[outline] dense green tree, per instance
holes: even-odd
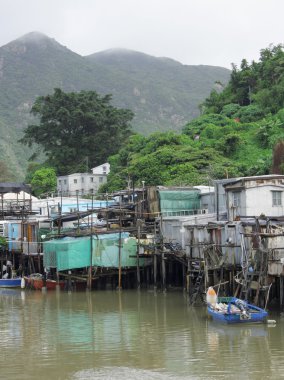
[[[259,105],[255,104],[251,104],[251,105],[241,107],[235,115],[235,117],[239,119],[242,122],[251,122],[256,121],[261,119],[265,116],[265,112],[263,110]]]
[[[247,106],[239,106],[241,105],[235,103],[231,103],[224,106],[220,114],[236,120],[243,122],[250,122],[262,119],[265,115],[264,111],[263,110],[260,106],[256,104],[252,104]]]
[[[211,179],[216,178],[221,178],[227,175],[238,175],[242,174],[235,162],[231,160],[222,153],[217,151],[213,145],[216,144],[215,137],[210,138],[202,137],[203,142],[196,141],[186,135],[179,135],[171,133],[158,133],[145,138],[132,137],[126,145],[120,150],[118,154],[110,158],[111,167],[111,171],[108,177],[108,183],[101,188],[102,192],[117,190],[126,187],[129,180],[135,182],[136,186],[141,186],[143,180],[147,186],[161,185],[170,186],[208,184]],[[216,128],[220,128],[222,137],[222,127],[226,132],[226,127],[213,126]]]
[[[31,161],[33,162],[29,162],[29,164],[26,173],[25,179],[25,183],[30,184],[31,184],[32,179],[35,172],[39,169],[43,167],[44,167],[44,165],[36,162]]]
[[[235,153],[237,149],[241,142],[241,137],[236,133],[230,133],[226,135],[218,142],[218,147],[220,152],[221,151],[223,152],[225,156],[230,156],[234,153]]]
[[[55,168],[58,174],[65,174],[74,171],[86,170],[86,165],[82,163],[88,156],[89,166],[96,166],[106,161],[109,155],[115,154],[123,144],[125,140],[131,133],[130,122],[133,118],[133,114],[130,110],[114,108],[110,103],[112,97],[108,95],[102,97],[93,91],[82,91],[78,93],[65,93],[59,89],[55,89],[54,94],[40,97],[35,101],[31,111],[34,116],[39,117],[39,124],[29,125],[25,130],[21,142],[28,145],[37,144],[43,150],[47,157],[46,163]]]
[[[186,124],[183,129],[183,133],[193,138],[198,139],[201,133],[207,126],[211,125],[220,126],[224,126],[234,124],[234,121],[231,120],[227,117],[223,115],[219,114],[211,113],[212,114],[207,114],[200,116],[200,117],[193,120]]]
[[[38,197],[39,196],[45,196],[55,191],[56,189],[57,179],[55,170],[52,168],[44,167],[46,168],[41,168],[35,171],[32,177],[31,182],[32,190],[34,195]]]
[[[259,106],[258,110],[262,110],[262,115],[257,112],[252,120],[252,112],[243,115],[242,121],[252,121],[259,117],[263,116],[263,113],[275,113],[284,106],[284,53],[282,45],[270,46],[262,51],[261,49],[259,62],[254,61],[250,64],[243,58],[239,69],[236,64],[232,64],[232,70],[230,79],[227,85],[222,92],[212,91],[210,95],[204,102],[202,107],[205,113],[222,113],[227,116],[231,117],[227,112],[229,108],[224,110],[225,106],[233,103],[243,107],[252,105]]]
[[[229,103],[231,104],[227,104],[222,108],[221,115],[223,115],[229,118],[236,118],[241,107],[239,104],[233,103]]]

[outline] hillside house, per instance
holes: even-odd
[[[107,182],[107,176],[110,170],[110,164],[106,163],[92,169],[92,173],[74,173],[69,175],[61,176],[57,177],[57,189],[58,195],[67,196],[74,196],[78,195],[82,196],[87,195],[96,194],[98,190],[101,185]]]
[[[284,215],[284,175],[266,175],[264,176],[247,177],[234,179],[223,184],[225,191],[227,211],[227,219],[231,221],[239,219],[242,217],[256,216],[257,217],[261,215],[268,217],[276,217]]]

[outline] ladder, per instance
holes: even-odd
[[[198,296],[200,297],[203,302],[202,292],[204,275],[204,270],[200,269],[196,278],[194,286],[193,291],[190,297],[190,304],[193,305],[194,305],[197,300]]]
[[[250,290],[250,285],[253,278],[256,274],[254,273],[250,273],[249,274],[248,269],[246,269],[245,276],[243,280],[241,286],[242,284],[241,292],[242,296],[241,298],[245,300],[248,300],[248,298]]]

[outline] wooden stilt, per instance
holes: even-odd
[[[158,289],[157,288],[157,254],[154,254],[153,260],[154,272],[154,290]]]
[[[140,248],[141,230],[141,221],[139,220],[137,221],[138,227],[138,237],[137,254],[137,285],[137,289],[140,289],[140,271],[140,265],[139,258]]]
[[[279,287],[280,303],[280,308],[282,311],[283,307],[283,276],[280,276],[279,279]]]
[[[183,289],[185,292],[186,288],[186,267],[183,263],[182,268],[182,279]]]
[[[59,278],[59,273],[57,269],[56,272],[56,284],[57,282],[56,287],[56,291],[60,291]]]
[[[165,256],[163,251],[162,254],[161,266],[162,276],[162,290],[165,291],[166,289],[166,273]]]
[[[70,269],[68,272],[67,287],[68,292],[71,292],[72,290],[71,274],[72,273]]]

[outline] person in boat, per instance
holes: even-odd
[[[12,278],[12,264],[9,260],[8,262],[7,260],[6,265],[3,265],[3,273],[6,272],[6,273],[2,275],[3,280],[4,279],[8,279]]]

